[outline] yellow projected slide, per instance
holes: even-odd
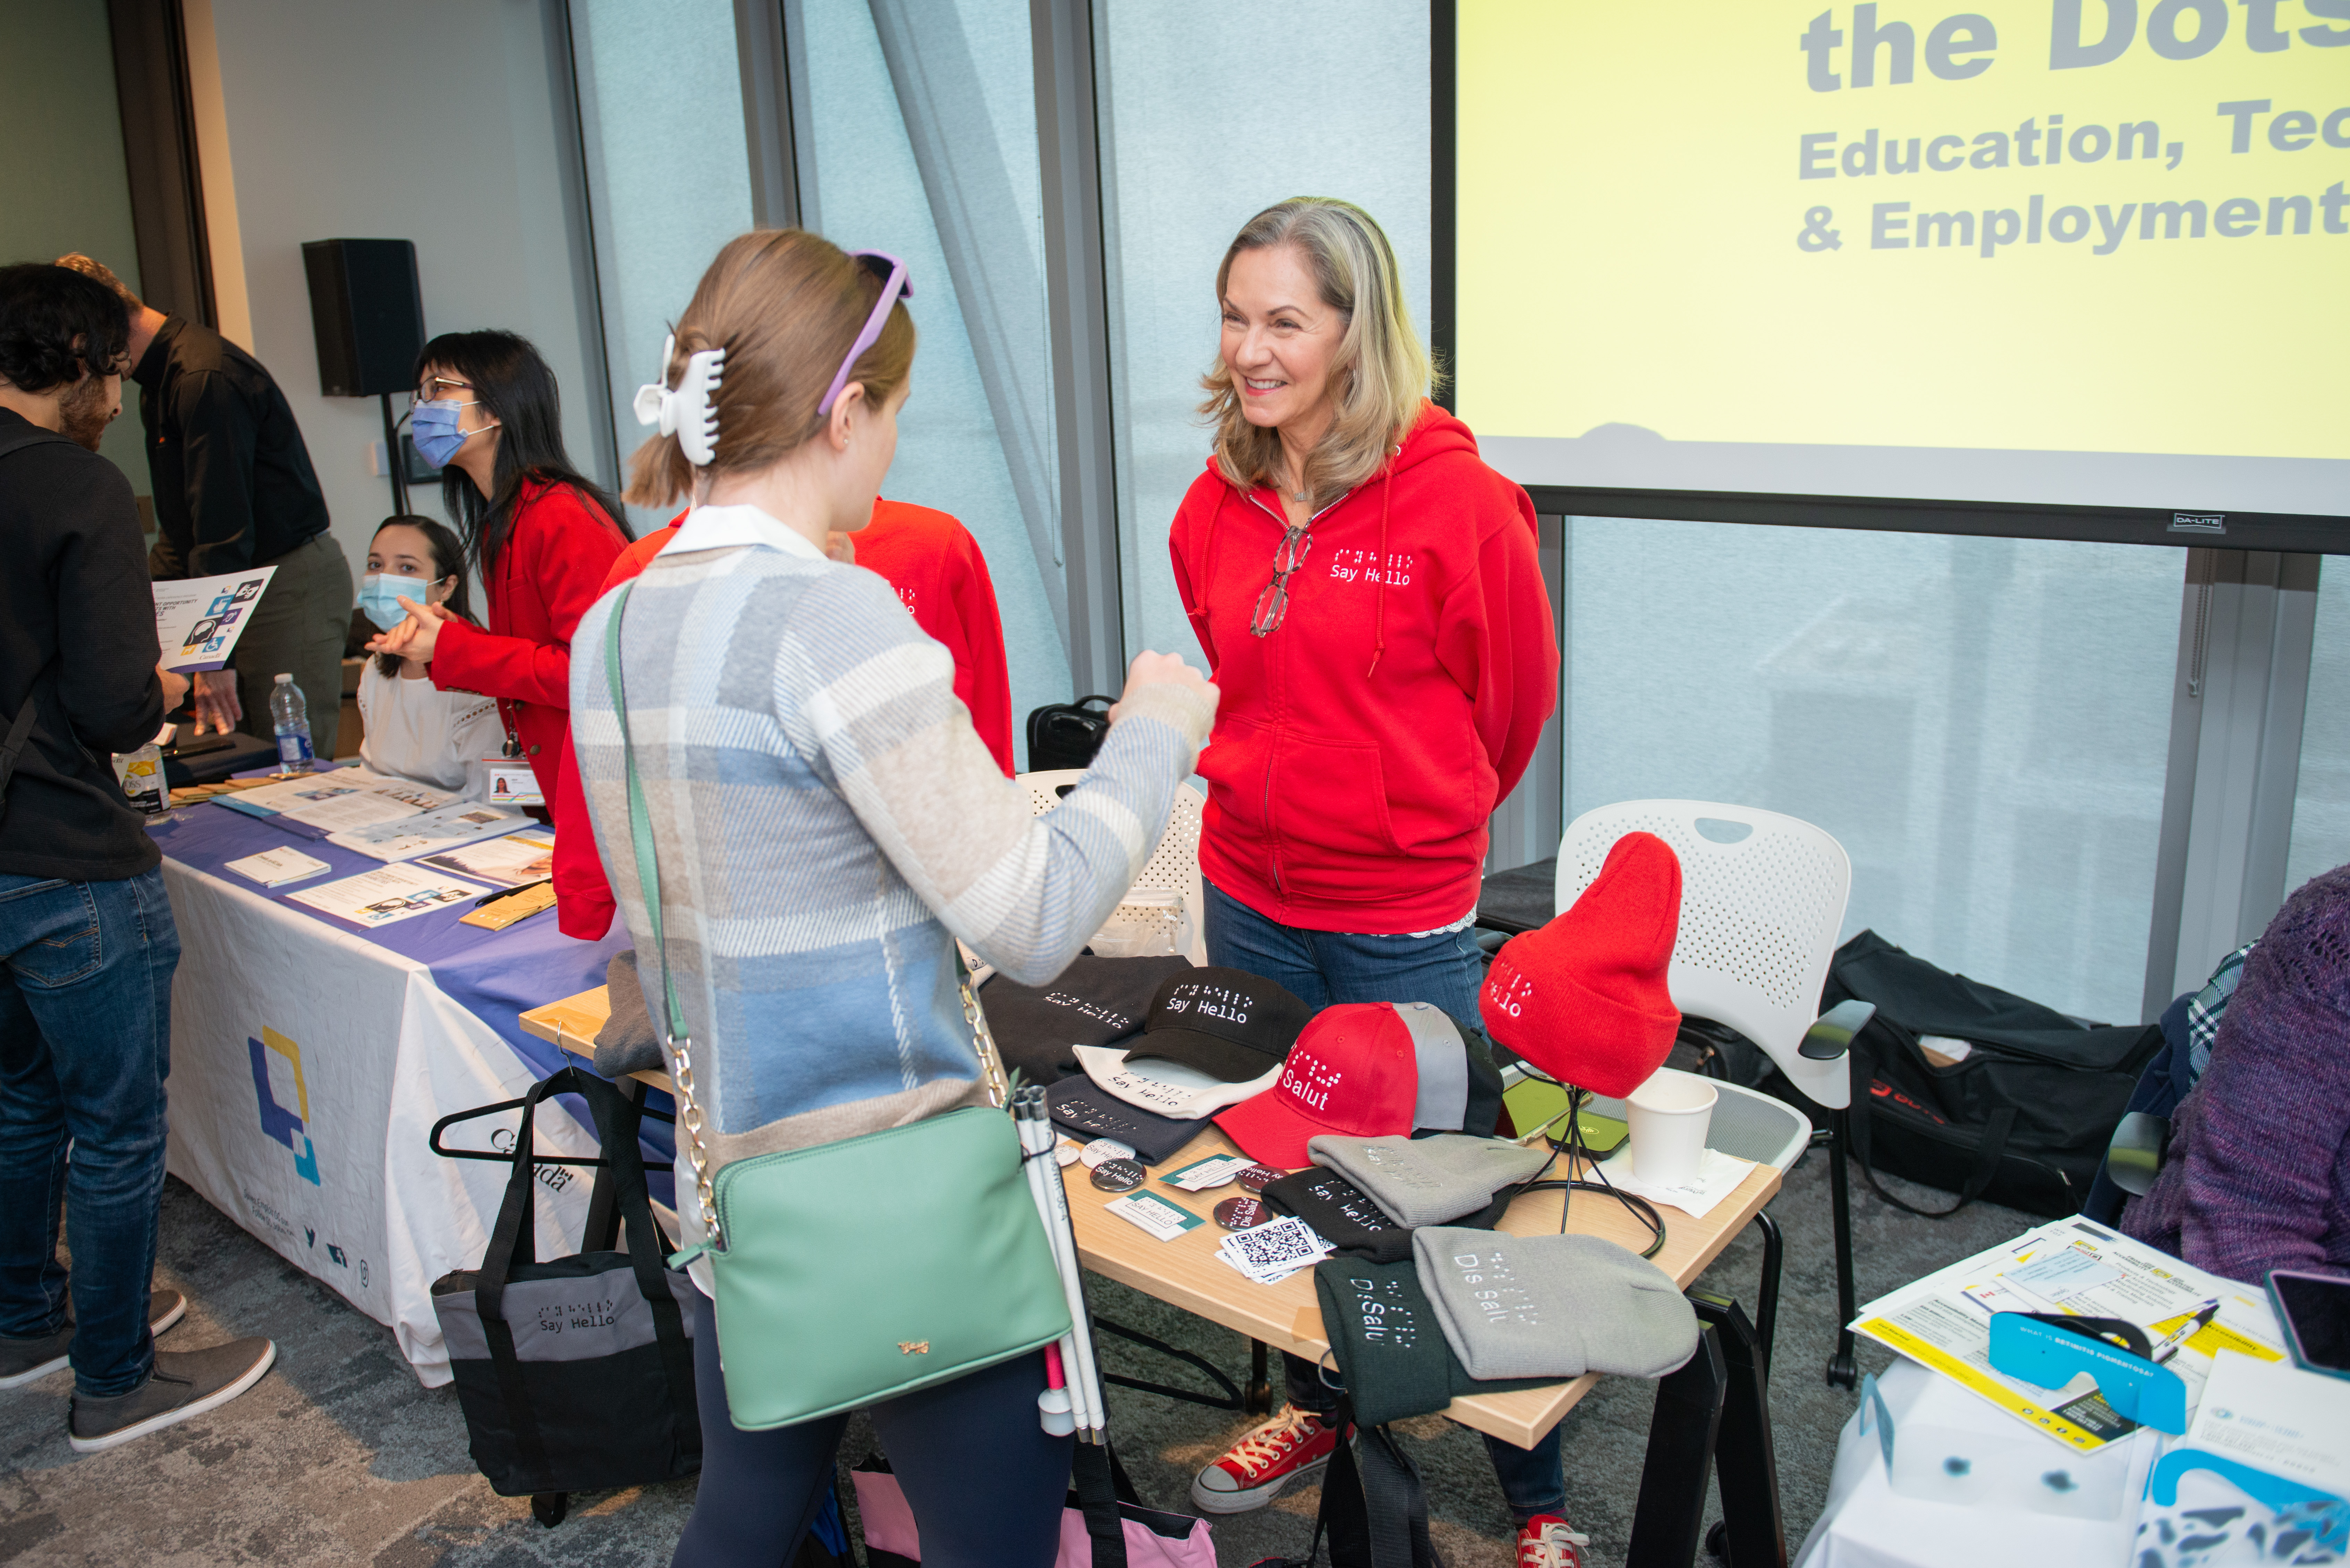
[[[1641,427],[1674,441],[2341,459],[2350,448],[2350,0],[1889,0],[1823,8],[1814,0],[1460,0],[1458,379],[1461,413],[1482,435],[1575,438],[1607,423]]]

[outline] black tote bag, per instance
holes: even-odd
[[[524,1103],[511,1175],[495,1228],[479,1270],[451,1272],[431,1287],[475,1461],[496,1492],[508,1496],[607,1489],[666,1480],[699,1472],[701,1440],[685,1302],[691,1281],[662,1264],[670,1246],[651,1215],[639,1142],[639,1108],[609,1083],[567,1067],[533,1086]],[[593,1250],[543,1262],[535,1259],[533,1115],[542,1099],[560,1092],[582,1094],[593,1112],[607,1168],[598,1172],[598,1189],[608,1181],[626,1238],[626,1251]]]

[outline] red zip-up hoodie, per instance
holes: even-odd
[[[512,523],[496,566],[496,582],[487,582],[487,628],[452,619],[442,626],[429,673],[436,688],[463,690],[494,697],[540,787],[556,831],[553,873],[557,922],[565,936],[599,940],[609,928],[616,908],[598,856],[574,754],[568,722],[570,640],[579,620],[599,596],[606,573],[629,542],[613,522],[572,487],[533,479],[524,481],[515,501]]]
[[[1203,876],[1239,902],[1283,924],[1311,929],[1388,935],[1440,929],[1474,909],[1492,810],[1518,783],[1555,701],[1558,661],[1553,611],[1537,566],[1535,518],[1526,492],[1483,464],[1467,426],[1427,403],[1390,464],[1314,518],[1281,625],[1263,639],[1248,629],[1287,525],[1274,491],[1230,485],[1211,460],[1180,504],[1170,537],[1176,583],[1222,695],[1212,736],[1197,766],[1211,786],[1200,851]]]

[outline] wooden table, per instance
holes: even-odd
[[[1699,1353],[1686,1367],[1661,1381],[1627,1563],[1636,1568],[1692,1562],[1718,1442],[1725,1510],[1746,1545],[1737,1563],[1785,1562],[1757,1346],[1741,1309],[1730,1302],[1695,1295],[1703,1332]],[[1093,1188],[1082,1165],[1064,1169],[1080,1260],[1089,1269],[1269,1345],[1318,1361],[1328,1350],[1311,1269],[1268,1287],[1245,1279],[1214,1255],[1223,1232],[1212,1222],[1211,1207],[1237,1187],[1192,1195],[1165,1185],[1155,1177],[1210,1155],[1238,1151],[1212,1125],[1158,1167],[1144,1189],[1209,1221],[1165,1242],[1105,1210],[1115,1196]],[[1734,1191],[1702,1218],[1665,1208],[1667,1242],[1654,1261],[1685,1290],[1780,1189],[1780,1172],[1757,1165]],[[1455,1398],[1443,1414],[1461,1424],[1526,1448],[1550,1430],[1599,1380],[1588,1375],[1544,1388]],[[609,1009],[604,987],[522,1012],[524,1028],[586,1058]],[[1638,1251],[1650,1240],[1643,1224],[1605,1194],[1574,1193],[1568,1231],[1612,1239]],[[1514,1234],[1557,1233],[1563,1192],[1528,1194],[1512,1205],[1499,1228]],[[667,1075],[647,1073],[635,1076],[666,1091]]]

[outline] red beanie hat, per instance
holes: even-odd
[[[1610,849],[1600,874],[1570,909],[1540,929],[1513,938],[1496,954],[1483,986],[1480,1010],[1492,1038],[1560,1081],[1610,1097],[1625,1097],[1664,1064],[1682,1016],[1670,1000],[1667,976],[1677,936],[1682,886],[1680,867],[1672,847],[1653,835],[1636,831],[1620,837]]]

